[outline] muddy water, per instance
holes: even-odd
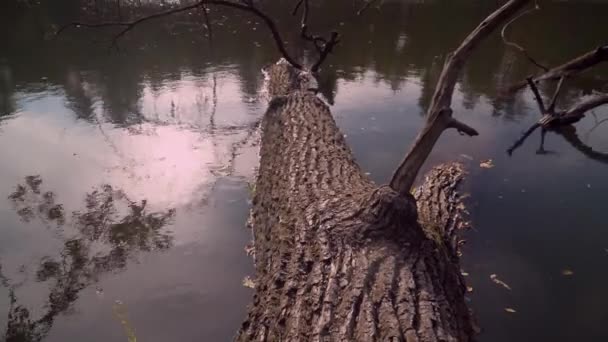
[[[0,73],[0,334],[16,341],[180,341],[228,341],[239,325],[252,292],[242,282],[254,269],[244,249],[251,236],[245,225],[252,177],[257,163],[258,123],[266,106],[260,69],[278,57],[264,27],[256,19],[224,10],[212,10],[213,40],[211,46],[195,12],[190,19],[155,22],[129,33],[119,44],[120,51],[108,50],[108,32],[75,30],[58,39],[49,39],[48,30],[81,14],[77,0],[58,5],[45,2],[28,7],[2,4]],[[510,158],[505,152],[522,131],[539,118],[528,91],[506,99],[497,90],[535,71],[494,36],[472,57],[453,98],[455,114],[482,133],[473,140],[450,132],[442,138],[426,167],[448,160],[461,160],[471,172],[466,187],[474,229],[468,233],[463,266],[471,286],[470,303],[480,319],[482,341],[606,341],[607,297],[608,234],[603,212],[606,208],[608,149],[608,110],[600,109],[577,125],[578,145],[550,132],[542,153],[538,153],[540,136],[535,135]],[[421,115],[428,104],[445,55],[497,2],[475,1],[384,2],[379,9],[371,8],[365,18],[353,18],[351,1],[314,3],[310,26],[322,31],[336,26],[345,38],[322,72],[318,84],[361,165],[377,182],[385,182],[422,125]],[[606,41],[608,5],[600,1],[540,2],[542,10],[518,22],[509,33],[545,64],[554,65]],[[560,106],[566,107],[593,91],[607,91],[608,73],[605,68],[568,82]],[[290,50],[298,57],[311,55],[297,39],[297,22],[288,15],[288,4],[264,4],[279,20]],[[479,168],[481,160],[493,159],[493,169]],[[98,15],[114,16],[116,8],[102,8]],[[491,274],[508,284],[510,290],[492,281]]]

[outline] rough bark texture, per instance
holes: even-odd
[[[363,174],[355,161],[326,104],[312,93],[306,91],[306,78],[284,63],[278,63],[267,70],[270,81],[269,90],[272,100],[264,117],[260,167],[256,187],[250,221],[253,230],[256,273],[256,287],[253,302],[237,336],[237,341],[470,341],[474,335],[469,312],[464,300],[465,289],[456,254],[455,230],[466,224],[462,219],[462,208],[455,190],[464,173],[458,163],[434,169],[424,184],[416,193],[417,201],[411,194],[401,195],[387,186],[376,185]]]

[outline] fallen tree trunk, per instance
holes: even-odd
[[[286,95],[274,97],[264,118],[260,165],[251,218],[255,246],[256,288],[253,303],[237,337],[241,341],[386,341],[469,341],[474,336],[469,312],[464,300],[465,289],[456,254],[455,232],[465,224],[455,189],[464,173],[458,164],[435,168],[417,193],[418,206],[412,194],[401,195],[387,186],[377,186],[364,175],[356,163],[326,104],[312,93],[290,91],[303,86],[285,62],[270,69],[271,93]],[[285,79],[292,85],[285,88]]]
[[[262,124],[263,133],[260,164],[250,221],[253,231],[256,274],[256,287],[252,304],[237,336],[238,341],[472,341],[475,334],[470,313],[464,299],[466,289],[459,266],[456,236],[458,229],[466,225],[456,188],[464,174],[458,163],[434,169],[413,197],[411,187],[421,167],[444,130],[452,128],[473,137],[477,131],[453,117],[451,98],[460,73],[472,51],[498,26],[524,6],[530,0],[510,0],[480,23],[446,59],[423,129],[388,185],[377,185],[367,178],[356,163],[326,104],[308,90],[307,74],[301,73],[284,61],[268,68],[270,103]]]

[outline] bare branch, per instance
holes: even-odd
[[[550,69],[538,63],[535,59],[530,56],[526,49],[516,43],[512,41],[507,40],[506,35],[506,31],[509,26],[514,22],[520,18],[532,12],[540,9],[537,3],[535,6],[529,9],[522,12],[516,16],[504,25],[501,31],[501,36],[503,41],[505,45],[512,47],[521,52],[531,63],[545,71]]]
[[[544,132],[546,130],[550,130],[560,132],[564,126],[568,126],[579,121],[583,118],[587,111],[608,103],[608,94],[605,94],[593,97],[575,105],[566,111],[557,114],[551,107],[539,120],[539,121],[529,128],[507,151],[510,156],[516,149],[522,145],[525,141],[537,128],[542,127]],[[560,82],[557,89],[552,102],[552,107],[558,95],[562,82]],[[532,85],[534,83],[530,81]]]
[[[308,31],[309,0],[300,0],[296,5],[292,13],[295,15],[300,7],[303,7],[301,21],[301,36],[304,40],[312,42],[319,54],[319,59],[311,66],[311,72],[317,72],[323,62],[332,51],[335,45],[339,43],[339,35],[336,31],[331,32],[329,40],[323,37],[309,34]]]
[[[559,116],[559,122],[561,125],[574,123],[582,119],[587,111],[603,105],[608,104],[608,94],[604,94],[592,97],[575,105]]]
[[[608,61],[608,44],[598,47],[575,58],[540,75],[533,78],[534,82],[537,83],[544,81],[560,79],[563,75],[567,77],[584,72],[597,64]],[[513,92],[518,90],[524,87],[527,83],[523,82],[509,87],[508,91]]]
[[[460,134],[471,136],[476,136],[480,134],[473,128],[453,118],[451,118],[451,119],[448,123],[448,128],[453,128],[457,130]]]
[[[93,24],[86,23],[74,22],[64,26],[58,30],[57,35],[61,34],[62,32],[71,27],[83,27],[92,28],[117,26],[125,28],[112,38],[114,43],[121,37],[138,25],[144,22],[201,7],[204,5],[215,5],[229,7],[238,9],[252,13],[261,18],[268,27],[272,34],[276,44],[283,57],[293,66],[298,69],[304,68],[290,56],[285,47],[276,25],[272,19],[265,13],[253,5],[251,1],[245,0],[241,3],[233,2],[225,0],[202,0],[193,4],[164,11],[146,16],[130,22],[109,22]]]
[[[591,147],[585,144],[579,137],[576,132],[576,127],[571,125],[567,125],[569,126],[560,127],[556,132],[564,137],[566,141],[570,143],[573,147],[589,158],[603,163],[608,163],[608,153],[596,151]]]
[[[205,23],[206,28],[208,33],[208,39],[210,44],[212,44],[213,38],[213,33],[208,12],[208,10],[207,6],[203,5],[201,8],[204,17]]]
[[[507,151],[508,155],[512,155],[515,150],[521,146],[522,146],[525,141],[534,131],[540,127],[541,127],[541,123],[536,123],[530,127]]]
[[[544,114],[546,111],[543,100],[536,86],[531,77],[530,77],[526,79],[530,88],[532,91],[534,95],[541,114]]]
[[[294,7],[294,9],[292,11],[292,16],[296,15],[298,11],[304,0],[299,0]]]
[[[358,17],[360,15],[370,7],[372,7],[370,6],[379,0],[368,0],[357,12]]]
[[[458,126],[454,124],[450,107],[456,82],[465,64],[467,59],[480,42],[486,38],[491,32],[531,0],[511,0],[491,14],[484,20],[466,37],[458,48],[447,57],[430,106],[427,113],[425,126],[417,138],[404,160],[395,171],[390,183],[390,187],[405,196],[410,190],[418,173],[443,131],[448,128]],[[470,134],[474,131],[471,127]]]
[[[320,54],[318,61],[311,67],[311,72],[316,72],[327,57],[333,50],[333,49],[339,42],[339,35],[337,32],[333,31],[331,34],[330,40],[324,45],[323,49]]]
[[[550,113],[554,112],[557,100],[563,84],[564,80],[565,80],[565,76],[561,76],[560,80],[555,91],[548,109],[548,113],[549,111]],[[534,84],[533,82],[530,84]]]

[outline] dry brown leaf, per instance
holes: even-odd
[[[493,163],[492,159],[488,159],[480,162],[480,167],[483,168],[489,169],[494,167],[495,165]]]
[[[516,313],[516,310],[512,308],[505,308],[504,310],[509,313]]]
[[[243,286],[253,289],[255,288],[255,283],[253,279],[251,277],[247,276],[243,279]]]

